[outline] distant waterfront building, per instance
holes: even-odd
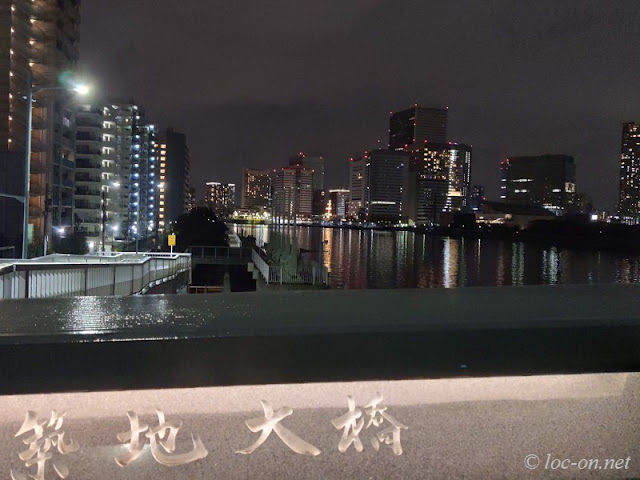
[[[618,212],[620,216],[636,223],[640,216],[640,123],[633,122],[623,123],[622,134],[620,168],[620,178]]]
[[[577,192],[575,198],[575,211],[578,213],[591,215],[594,211],[593,202],[591,196],[584,192]]]
[[[219,182],[209,182],[205,184],[207,188],[206,201],[207,206],[217,214],[226,216],[233,213],[235,206],[235,184],[223,184]]]
[[[480,223],[485,223],[492,224],[497,223],[509,226],[516,226],[521,229],[525,229],[529,227],[532,222],[543,220],[549,220],[554,218],[554,214],[549,210],[539,206],[535,206],[511,204],[500,202],[484,201],[479,211],[476,212],[476,221]]]
[[[422,145],[425,141],[442,143],[447,141],[447,132],[448,108],[434,108],[420,107],[417,105],[405,110],[391,114],[389,128],[389,150],[402,150],[410,147],[413,145]]]
[[[388,150],[374,150],[363,155],[366,184],[364,209],[367,220],[374,222],[397,224],[402,222],[403,206],[407,181],[408,156],[405,152]]]
[[[422,146],[414,146],[408,150],[409,158],[409,174],[408,178],[406,216],[409,222],[419,225],[430,225],[439,223],[443,213],[449,212],[464,211],[470,209],[470,194],[471,160],[472,150],[470,146],[456,143],[423,142]]]
[[[576,168],[574,158],[567,155],[547,155],[538,156],[512,157],[501,163],[501,199],[507,203],[532,206],[538,206],[548,209],[557,215],[561,215],[575,206],[576,183]]]
[[[270,203],[270,171],[257,169],[245,168],[243,171],[241,201],[241,208],[246,209],[261,209],[268,208]]]
[[[326,210],[326,217],[335,220],[343,220],[347,215],[347,206],[348,204],[350,191],[345,189],[334,189],[329,191],[329,193]]]
[[[323,215],[324,211],[324,200],[325,194],[324,185],[325,161],[323,157],[319,156],[308,156],[301,151],[297,156],[292,157],[289,162],[290,167],[298,165],[303,166],[308,170],[312,171],[313,175],[313,196],[312,215],[317,216]]]
[[[79,57],[80,0],[53,1],[49,0],[1,1],[0,7],[0,159],[8,162],[7,168],[0,175],[12,175],[20,168],[24,171],[26,159],[27,115],[26,93],[30,72],[32,76],[32,84],[42,87],[58,87],[65,79],[62,73],[73,68]],[[43,91],[35,94],[33,107],[29,204],[29,222],[32,239],[42,240],[46,234],[50,239],[53,232],[63,228],[69,231],[73,228],[73,214],[75,130],[75,120],[70,94],[62,91]],[[0,245],[12,245],[21,251],[23,220],[23,205],[13,199],[0,197]],[[24,186],[15,191],[15,185],[4,186],[0,193],[24,195]],[[23,185],[23,172],[16,183]]]
[[[161,224],[167,224],[174,221],[181,215],[188,212],[191,206],[190,195],[190,155],[186,135],[177,131],[170,127],[163,135],[160,144],[166,146],[164,153],[166,158],[164,164],[160,171],[162,187],[160,191],[164,199],[164,204],[161,208],[162,215]]]
[[[475,211],[479,210],[481,205],[485,200],[485,189],[483,185],[473,185],[471,189],[471,193],[470,206],[471,210]]]
[[[295,165],[282,168],[273,172],[271,180],[272,190],[272,215],[275,221],[286,220],[309,219],[312,215],[313,193],[313,172],[300,165]]]
[[[359,157],[355,158],[351,158],[349,168],[349,198],[347,206],[347,218],[354,219],[361,219],[364,215],[364,209],[366,193],[366,162],[364,161],[364,157]]]

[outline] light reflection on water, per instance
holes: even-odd
[[[567,283],[631,283],[640,281],[640,256],[579,250],[561,250],[554,247],[545,247],[517,242],[504,242],[492,240],[462,239],[428,236],[411,232],[398,232],[323,228],[304,226],[235,225],[237,232],[255,235],[260,246],[267,242],[272,229],[291,238],[295,235],[301,248],[310,251],[304,254],[316,260],[320,259],[328,267],[330,287],[353,289],[378,288],[414,288],[523,285]]]

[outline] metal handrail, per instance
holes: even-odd
[[[52,297],[78,295],[127,295],[146,292],[151,287],[170,280],[182,273],[191,269],[191,255],[159,253],[140,255],[124,253],[111,256],[95,256],[55,255],[29,260],[0,263],[0,299],[7,298]]]

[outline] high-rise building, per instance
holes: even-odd
[[[223,184],[219,182],[207,182],[206,185],[207,188],[206,201],[207,206],[217,214],[225,216],[233,213],[235,206],[235,184]]]
[[[157,188],[158,160],[156,149],[156,134],[155,127],[149,124],[144,110],[133,102],[113,103],[108,106],[111,119],[108,125],[113,125],[113,139],[114,143],[113,154],[113,168],[108,175],[108,181],[119,184],[115,194],[118,200],[113,207],[115,224],[113,229],[115,238],[129,240],[155,236],[157,221],[158,192]]]
[[[618,210],[619,215],[635,222],[640,218],[640,123],[633,122],[623,123],[622,134],[620,168],[620,180]]]
[[[313,177],[313,195],[312,216],[319,216],[324,214],[324,198],[325,194],[324,187],[325,161],[323,157],[319,156],[309,156],[301,152],[297,155],[290,158],[289,165],[294,166],[298,165],[303,166],[308,170],[312,171]]]
[[[365,213],[364,211],[366,196],[367,184],[366,173],[367,171],[364,156],[360,157],[350,158],[349,173],[349,197],[346,216],[351,219],[362,219]]]
[[[167,145],[163,142],[157,141],[155,147],[159,156],[158,171],[157,177],[158,179],[158,215],[157,217],[158,229],[161,233],[165,231],[166,219],[166,170],[167,166],[166,161],[166,153]]]
[[[76,162],[74,208],[74,228],[77,233],[84,234],[89,242],[93,244],[96,249],[101,245],[103,224],[107,224],[106,216],[111,212],[110,225],[113,220],[113,210],[107,211],[107,202],[111,208],[116,199],[111,196],[112,192],[109,188],[110,198],[106,199],[107,185],[103,180],[103,171],[106,177],[112,169],[114,142],[115,136],[111,141],[105,140],[111,137],[104,132],[108,128],[105,122],[110,116],[110,110],[105,106],[87,104],[78,106],[76,114],[77,131],[76,136]],[[111,154],[108,159],[105,153],[108,149]]]
[[[366,185],[364,209],[367,220],[374,222],[389,223],[401,223],[406,192],[408,164],[409,157],[405,152],[388,150],[374,150],[365,154],[363,158],[366,170]]]
[[[415,146],[408,150],[410,157],[406,215],[409,222],[421,225],[438,224],[443,213],[470,209],[471,147],[463,144],[428,142],[423,142],[422,147]]]
[[[158,158],[155,126],[148,124],[143,108],[133,103],[104,102],[91,105],[81,105],[77,108],[76,163],[75,216],[76,230],[85,234],[96,246],[111,245],[114,241],[140,239],[155,236],[158,228]]]
[[[3,1],[0,5],[0,157],[12,158],[12,165],[17,158],[22,158],[21,169],[25,169],[27,129],[27,107],[26,96],[29,81],[37,88],[60,86],[65,79],[63,72],[70,69],[78,60],[78,46],[80,15],[80,0],[33,0],[29,1]],[[75,125],[70,95],[57,89],[35,93],[33,108],[29,208],[29,223],[33,229],[32,238],[42,239],[45,235],[50,236],[53,227],[64,228],[73,226],[74,155]],[[15,219],[23,207],[12,199],[4,198],[0,202],[0,217]],[[21,233],[22,221],[8,225],[14,238],[16,229]],[[0,232],[0,237],[6,236],[6,230]]]
[[[420,107],[417,105],[405,110],[391,114],[389,128],[389,150],[401,150],[406,149],[414,145],[422,145],[425,141],[442,143],[447,141],[447,130],[448,108],[434,108]]]
[[[118,189],[113,192],[114,197],[110,205],[112,213],[112,224],[107,226],[111,233],[114,240],[128,240],[133,224],[133,219],[130,215],[132,202],[131,197],[132,139],[134,110],[133,103],[121,102],[114,102],[107,105],[110,116],[104,128],[113,134],[113,162],[108,170],[110,179],[119,185]]]
[[[166,153],[165,167],[160,169],[162,187],[160,195],[164,194],[164,216],[161,221],[167,223],[174,221],[182,214],[188,212],[190,207],[189,195],[190,185],[190,158],[186,135],[176,131],[170,127],[163,136],[161,144],[166,146],[165,155]]]
[[[132,230],[135,238],[155,237],[157,232],[158,193],[156,176],[158,172],[158,158],[156,148],[156,130],[154,125],[147,124],[143,116],[137,117],[133,132],[133,155],[131,192],[132,196],[131,209],[131,215],[135,220]]]
[[[501,163],[501,198],[508,203],[533,206],[541,206],[560,216],[575,205],[576,183],[576,167],[573,157],[566,155],[548,155],[521,157],[512,157]]]
[[[270,201],[270,174],[269,170],[262,170],[247,168],[243,169],[241,208],[251,210],[268,208]]]
[[[347,206],[348,204],[350,191],[345,189],[331,189],[329,192],[325,216],[334,220],[343,220],[347,215]]]
[[[272,215],[275,221],[282,220],[294,220],[307,219],[312,216],[313,190],[313,172],[300,165],[296,165],[282,168],[273,172],[271,180],[272,190]]]

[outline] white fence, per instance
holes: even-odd
[[[287,268],[282,266],[270,266],[255,249],[252,253],[252,261],[264,279],[266,284],[297,284],[320,285],[328,285],[328,270],[325,266],[299,267],[296,269]]]
[[[21,298],[36,298],[86,296],[129,295],[146,292],[151,287],[171,280],[181,273],[191,270],[191,254],[160,254],[156,253],[134,254],[122,253],[109,256],[93,256],[53,255],[32,260],[0,263],[0,299]]]

